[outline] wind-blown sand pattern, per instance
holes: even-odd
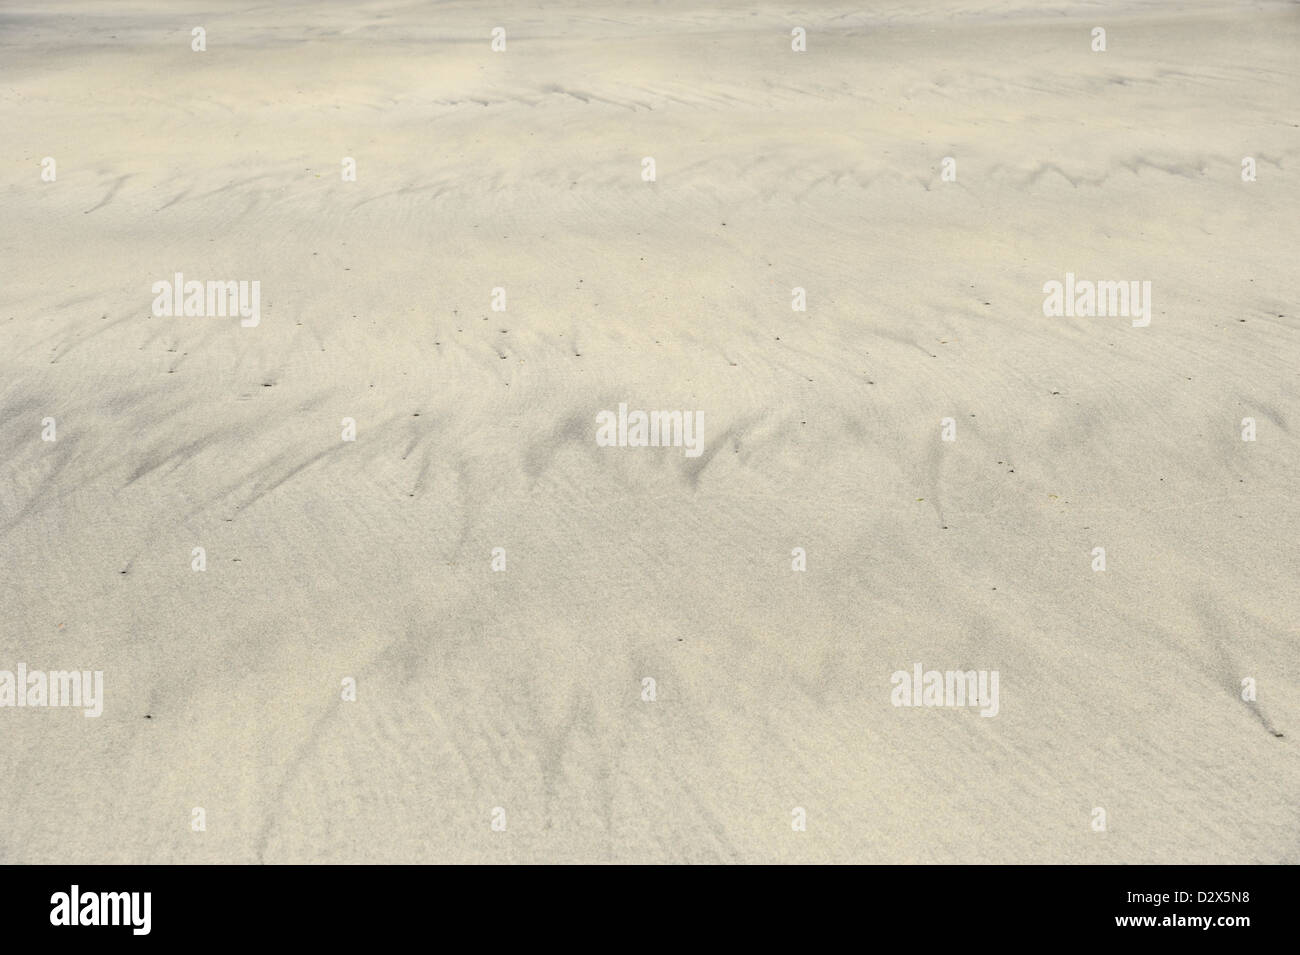
[[[928,2],[776,4],[467,3],[127,4],[27,0],[1,11],[0,574],[5,598],[0,667],[103,670],[105,712],[0,708],[0,860],[7,862],[1300,862],[1300,597],[1297,161],[1300,156],[1300,8],[1293,4]],[[915,666],[1000,672],[1000,710],[894,707],[889,676]],[[619,406],[699,411],[705,451],[597,447],[596,413]],[[151,284],[179,272],[195,280],[259,280],[261,320],[153,315]],[[1152,282],[1152,318],[1044,316],[1044,283],[1077,277]]]

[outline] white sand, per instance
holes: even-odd
[[[876,5],[521,3],[131,4],[27,0],[0,10],[0,557],[4,607],[0,667],[102,669],[105,713],[0,708],[0,860],[7,862],[477,861],[1300,862],[1300,733],[1297,254],[1300,15],[1292,4],[894,3]],[[892,707],[890,673],[915,665],[1000,671],[1000,712]],[[597,448],[594,415],[618,405],[701,411],[706,451]],[[153,316],[151,284],[173,276],[261,281],[262,322]],[[1153,282],[1153,319],[1044,317],[1042,285],[1065,275]],[[808,30],[808,53],[790,51],[793,26]],[[1241,157],[1257,158],[1258,182],[1242,183]],[[957,158],[958,181],[941,182],[941,157]],[[489,310],[492,287],[508,289],[507,312]],[[1108,29],[1107,53],[1088,49],[1096,25]],[[193,26],[207,29],[207,53],[190,51]],[[793,286],[807,288],[808,312],[791,311]],[[357,182],[341,181],[341,157],[357,159]],[[656,158],[657,182],[641,181],[641,157]],[[791,548],[807,549],[808,571],[791,571]],[[340,441],[341,418],[357,420],[356,443]],[[490,571],[492,547],[506,548],[507,571]],[[1241,441],[1241,418],[1257,420],[1258,441]],[[956,419],[957,441],[940,441],[941,418]]]

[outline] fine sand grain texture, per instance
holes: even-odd
[[[755,3],[119,3],[20,0],[0,8],[0,669],[103,671],[103,709],[0,707],[0,862],[888,862],[1231,863],[1300,861],[1300,530],[1299,7],[1291,3],[1030,3],[1017,0]],[[152,286],[174,277],[260,283],[260,319],[156,315]],[[599,446],[596,415],[620,407],[697,413],[704,449]],[[1044,315],[1045,283],[1078,279],[1151,282],[1151,317]],[[999,707],[895,706],[894,672],[998,671]]]

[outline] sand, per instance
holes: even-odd
[[[52,707],[0,708],[0,861],[25,863],[554,862],[1261,863],[1300,862],[1300,652],[1296,241],[1300,12],[1286,3],[814,3],[311,4],[19,2],[0,11],[0,580],[4,596],[0,667],[103,671],[103,716]],[[999,672],[999,709],[893,706],[891,674],[915,668]],[[1152,318],[1044,316],[1044,283],[1079,279],[1151,281]],[[704,449],[597,446],[596,414],[619,407],[698,412]],[[153,283],[185,278],[260,282],[260,319],[155,315]]]

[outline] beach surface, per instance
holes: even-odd
[[[56,707],[0,707],[0,861],[11,863],[559,862],[1272,863],[1300,861],[1300,515],[1300,294],[1296,216],[1300,206],[1300,6],[1281,3],[708,3],[131,3],[24,2],[0,8],[0,544],[0,669],[103,671],[103,715]],[[1151,282],[1149,325],[1119,315],[1045,316],[1045,283],[1079,279]],[[599,446],[596,415],[620,406],[697,414],[703,448]],[[895,705],[892,674],[923,670],[998,671],[998,708]],[[260,283],[259,319],[156,314],[154,284],[184,280]]]

